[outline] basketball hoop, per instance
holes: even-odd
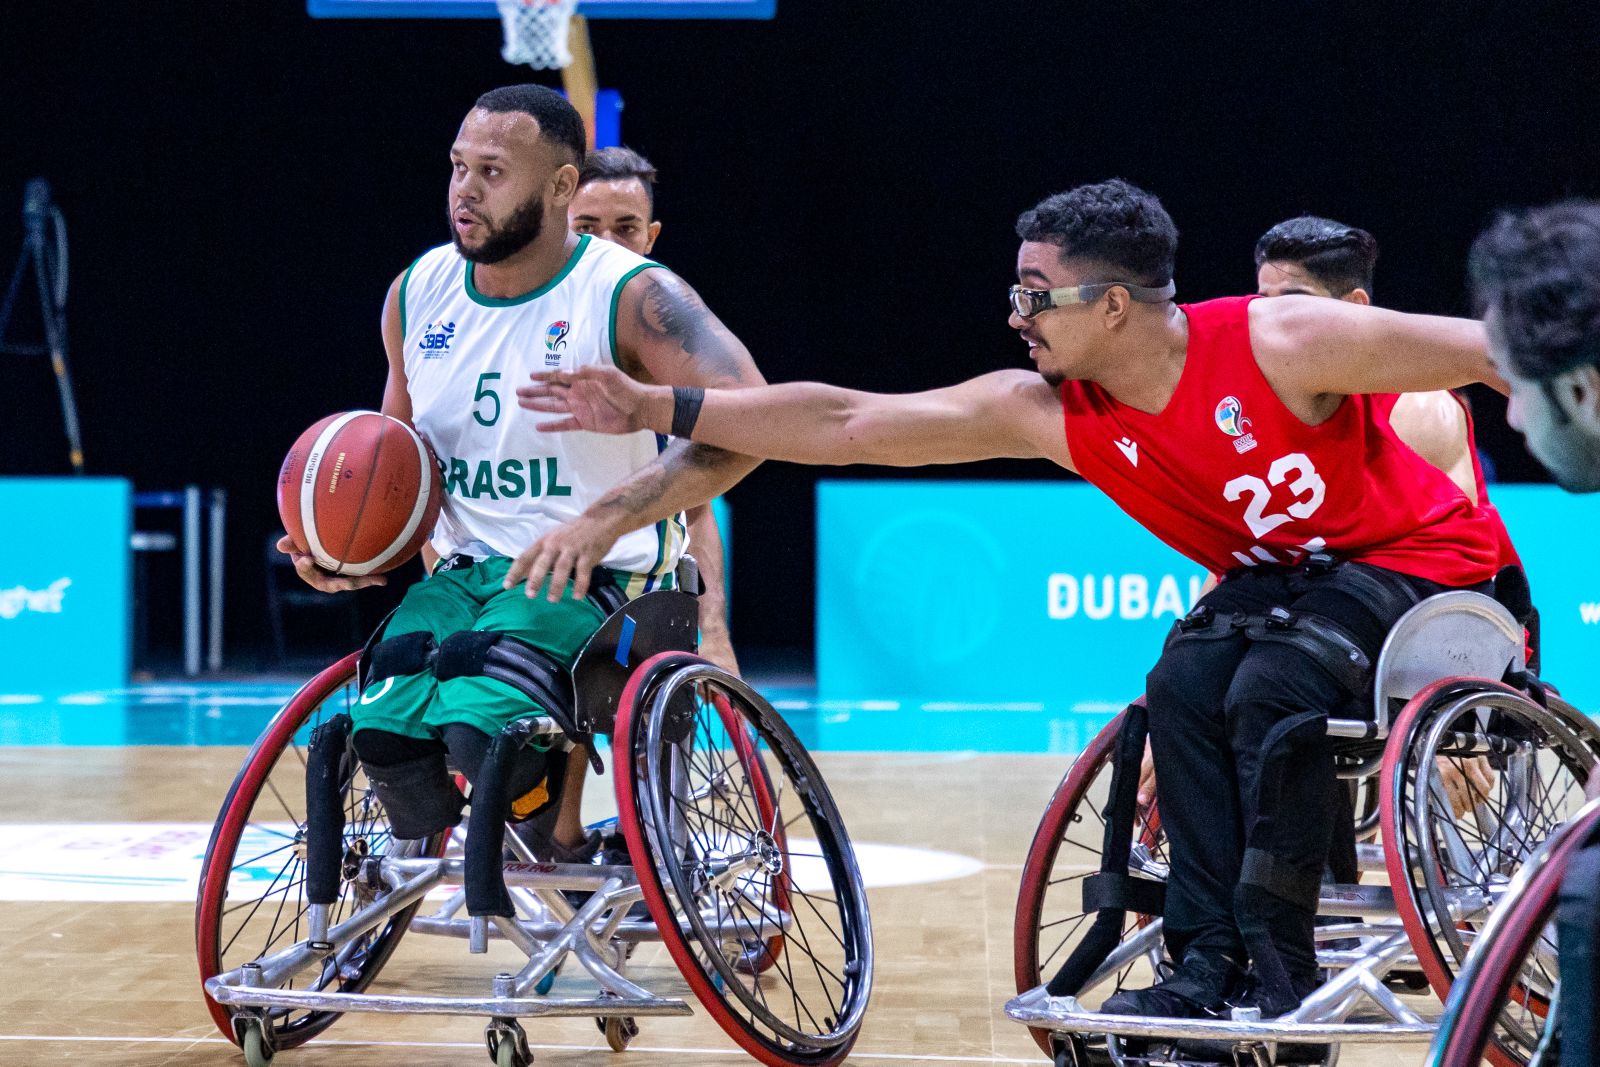
[[[577,0],[496,0],[504,31],[503,58],[510,63],[525,64],[536,69],[562,69],[571,64],[573,58],[569,43],[569,25],[577,5]]]

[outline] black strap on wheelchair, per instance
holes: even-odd
[[[1075,996],[1120,942],[1127,910],[1160,915],[1164,904],[1164,886],[1157,882],[1131,878],[1128,873],[1134,821],[1137,809],[1137,789],[1148,728],[1147,709],[1135,704],[1126,710],[1114,755],[1110,801],[1105,812],[1105,827],[1100,871],[1084,881],[1084,911],[1096,911],[1096,919],[1085,936],[1046,986],[1051,996]]]
[[[1102,871],[1085,879],[1083,890],[1083,911],[1100,911],[1107,909],[1130,910],[1145,914],[1158,915],[1164,910],[1164,884],[1151,879]]]
[[[433,664],[438,647],[434,636],[426,631],[413,631],[386,638],[370,645],[365,657],[367,682],[376,682],[390,677],[416,675],[425,672]]]
[[[1371,682],[1373,666],[1371,660],[1344,628],[1330,620],[1314,615],[1296,613],[1282,607],[1274,607],[1266,612],[1251,616],[1246,629],[1247,636],[1254,642],[1279,643],[1290,646],[1312,658],[1350,693],[1359,697]]]
[[[575,723],[573,690],[569,670],[548,653],[513,635],[497,631],[463,631],[451,635],[440,643],[434,669],[435,676],[440,683],[457,677],[484,676],[509,685],[539,705],[555,721],[569,741],[585,750],[595,771],[602,774],[604,767],[588,736],[580,731]]]
[[[600,609],[605,616],[609,617],[624,606],[629,601],[626,593],[615,581],[613,572],[606,568],[600,567],[593,570],[587,599]]]
[[[529,719],[519,719],[507,724],[493,740],[479,768],[478,779],[474,784],[464,859],[464,887],[468,915],[514,917],[515,908],[504,881],[503,864],[505,819],[513,801],[511,780],[516,755],[532,736]]]
[[[358,663],[358,686],[364,691],[371,683],[391,677],[419,674],[434,666],[440,642],[424,630],[383,636],[397,610],[386,616],[366,642]],[[595,568],[592,574],[588,599],[607,618],[629,602],[625,591],[616,583],[613,572],[606,568]],[[435,574],[472,565],[476,562],[471,556],[456,555],[449,558],[435,568]],[[569,697],[562,704],[571,705]]]
[[[386,615],[369,637],[364,646],[358,659],[357,670],[358,689],[364,692],[373,679],[371,673],[371,660],[376,647],[383,639],[383,634],[399,608],[396,608]]]
[[[1508,610],[1524,630],[1527,670],[1537,673],[1541,664],[1541,624],[1539,612],[1531,597],[1531,588],[1525,573],[1519,565],[1507,565],[1496,574],[1493,584],[1493,598]]]
[[[312,730],[306,762],[306,899],[310,904],[333,905],[338,899],[343,851],[343,833],[345,822],[343,794],[352,770],[348,752],[352,721],[348,714],[338,713]]]

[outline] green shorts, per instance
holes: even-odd
[[[384,638],[423,630],[439,641],[457,632],[491,630],[507,633],[531,644],[569,668],[585,642],[605,620],[603,611],[589,600],[574,600],[570,594],[552,605],[543,590],[530,599],[521,585],[508,590],[501,584],[513,561],[504,557],[492,557],[467,567],[441,572],[411,587],[383,631]],[[452,722],[470,725],[492,735],[513,719],[544,713],[544,709],[512,686],[486,677],[458,677],[439,683],[431,671],[373,681],[351,711],[354,729],[378,729],[416,738],[437,738],[441,727]],[[612,572],[613,580],[624,590],[641,585],[631,573]]]

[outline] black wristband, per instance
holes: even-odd
[[[705,389],[697,387],[673,387],[673,398],[674,402],[671,429],[672,436],[686,439],[690,438],[694,427],[698,419],[705,394]]]

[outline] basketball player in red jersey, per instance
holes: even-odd
[[[1269,229],[1257,242],[1254,253],[1260,296],[1308,295],[1332,298],[1364,305],[1371,303],[1378,246],[1370,232],[1325,218],[1307,215],[1284,221]],[[1489,501],[1486,478],[1477,452],[1472,414],[1464,399],[1449,390],[1385,395],[1381,402],[1389,407],[1389,423],[1401,440],[1446,474],[1469,496],[1490,509],[1496,520],[1500,520]],[[1520,560],[1501,524],[1502,566],[1520,568]]]
[[[1519,557],[1499,515],[1489,500],[1487,482],[1476,448],[1473,420],[1467,401],[1452,391],[1391,394],[1373,399],[1389,408],[1389,423],[1399,439],[1445,473],[1458,487],[1490,512],[1496,523],[1501,568],[1496,579],[1496,593],[1526,629],[1529,669],[1538,670],[1539,623]],[[1253,250],[1260,296],[1313,295],[1365,305],[1371,304],[1378,244],[1370,232],[1323,217],[1304,215],[1277,224],[1263,234]],[[1485,756],[1463,761],[1439,760],[1439,774],[1457,817],[1469,812],[1492,787],[1493,773]],[[1148,796],[1146,782],[1141,779],[1140,798]],[[1356,880],[1341,872],[1338,881]]]
[[[803,382],[733,392],[642,386],[604,368],[540,376],[518,392],[523,407],[561,415],[549,428],[619,432],[646,427],[747,454],[807,463],[917,465],[1001,457],[1046,458],[1083,475],[1169,545],[1223,579],[1173,631],[1146,685],[1161,808],[1171,847],[1165,930],[1176,971],[1151,989],[1117,994],[1102,1007],[1109,1012],[1190,1017],[1222,1012],[1227,1003],[1253,1002],[1269,1017],[1291,1010],[1317,983],[1312,921],[1333,825],[1335,779],[1324,728],[1328,716],[1370,715],[1370,665],[1392,623],[1422,597],[1447,588],[1486,589],[1499,559],[1491,520],[1475,503],[1383,426],[1370,394],[1448,389],[1492,377],[1482,324],[1303,297],[1222,299],[1187,306],[1172,303],[1176,227],[1155,197],[1120,180],[1052,195],[1022,215],[1011,320],[1038,369],[1000,371],[928,393],[886,396]]]

